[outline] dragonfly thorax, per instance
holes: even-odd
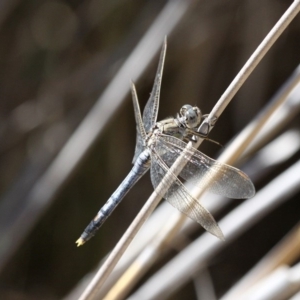
[[[172,117],[168,118],[156,123],[152,133],[152,135],[156,136],[160,134],[163,134],[172,135],[181,139],[184,134],[185,129],[179,121],[178,118],[177,118]]]
[[[194,128],[199,126],[201,122],[202,116],[201,110],[197,107],[193,107],[190,105],[185,105],[180,109],[180,113],[179,122],[185,127],[190,128]]]

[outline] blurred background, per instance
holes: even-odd
[[[200,107],[203,113],[209,113],[215,103],[253,51],[284,12],[292,1],[272,0],[259,1],[247,0],[172,1],[76,0],[39,1],[33,0],[3,0],[0,4],[0,192],[0,299],[61,299],[70,292],[83,277],[96,266],[100,259],[114,246],[153,190],[147,174],[128,195],[94,238],[82,247],[76,248],[75,242],[91,219],[114,191],[130,170],[135,146],[135,124],[131,99],[129,94],[130,78],[135,81],[142,109],[148,99],[158,63],[158,54],[164,35],[168,34],[168,46],[162,88],[158,120],[176,114],[182,105],[189,103]],[[296,68],[300,57],[300,18],[298,15],[248,80],[219,120],[210,137],[224,145],[248,124]],[[216,283],[216,293],[220,296],[252,265],[274,245],[300,219],[299,195],[275,211],[215,259],[211,267],[212,276]],[[115,98],[105,92],[133,51],[159,17],[171,5],[175,5],[170,18],[162,21],[158,34],[153,36],[153,48],[136,62],[118,77],[123,86],[114,86]],[[76,138],[81,124],[93,118],[92,131],[86,131],[76,145],[67,143]],[[220,150],[218,146],[205,142],[200,150],[214,158]],[[259,189],[276,174],[272,173],[255,187]],[[188,285],[183,293],[194,299]],[[299,116],[288,125],[299,126]],[[299,158],[298,152],[287,164]],[[171,299],[182,299],[180,294]],[[61,157],[62,149],[67,155]],[[95,119],[94,110],[99,114]],[[171,29],[170,22],[175,22]]]

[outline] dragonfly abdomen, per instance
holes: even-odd
[[[111,214],[121,201],[128,192],[134,185],[145,173],[149,169],[150,165],[150,151],[147,149],[142,152],[136,160],[132,169],[130,172],[117,189],[111,196],[105,204],[100,210],[95,217],[89,224],[85,229],[80,238],[76,242],[78,246],[83,244],[95,235],[96,232],[102,225]]]

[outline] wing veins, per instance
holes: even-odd
[[[143,116],[143,120],[145,127],[146,132],[149,132],[150,130],[156,122],[158,113],[161,86],[163,71],[165,58],[167,45],[166,37],[165,37],[162,49],[161,51],[159,63],[155,78],[153,87],[151,92],[150,97],[144,109]]]
[[[253,196],[255,192],[255,189],[249,177],[243,172],[238,169],[212,159],[196,149],[190,150],[184,150],[193,155],[188,157],[186,165],[180,173],[179,176],[186,180],[192,180],[195,185],[199,188],[203,188],[206,184],[200,180],[205,176],[206,176],[215,178],[207,188],[208,191],[231,198],[235,198],[239,199],[244,198],[249,198]],[[162,134],[159,139],[160,147],[164,148],[166,153],[169,153],[170,157],[173,155],[173,161],[181,152],[187,144],[175,137]],[[173,164],[171,160],[169,164]]]
[[[204,208],[197,199],[192,196],[189,192],[184,185],[172,171],[171,173],[169,168],[162,159],[158,153],[154,149],[152,152],[151,179],[154,178],[153,174],[155,166],[156,165],[162,169],[164,173],[160,181],[156,183],[152,181],[155,189],[161,181],[166,179],[165,175],[168,171],[170,175],[172,183],[167,192],[163,195],[160,190],[155,190],[163,197],[173,206],[181,212],[201,225],[208,231],[214,235],[222,239],[224,238],[223,234],[214,218],[209,211]],[[173,193],[170,197],[167,195],[169,191],[172,187],[173,184]],[[174,185],[177,185],[176,189],[174,189]]]

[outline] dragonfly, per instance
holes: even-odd
[[[199,200],[193,197],[181,180],[188,181],[200,189],[205,187],[210,192],[230,198],[245,199],[255,196],[255,188],[249,177],[239,169],[217,161],[211,158],[194,148],[188,150],[186,146],[188,141],[195,141],[195,137],[208,138],[197,131],[204,117],[199,108],[187,104],[183,106],[177,116],[156,122],[158,111],[163,70],[167,44],[165,39],[161,52],[158,66],[151,94],[142,115],[140,109],[136,90],[134,84],[131,84],[131,88],[137,131],[136,144],[132,169],[127,176],[86,228],[76,242],[77,246],[80,246],[93,237],[98,230],[129,191],[144,174],[150,169],[151,182],[156,189],[161,182],[169,185],[167,192],[161,192],[160,196],[181,212],[204,227],[209,232],[222,239],[223,234],[211,213],[201,204]],[[184,151],[183,159],[185,164],[178,176],[170,171],[173,164]],[[168,172],[171,172],[171,184],[163,180]],[[205,184],[204,178],[212,178],[209,185]]]

